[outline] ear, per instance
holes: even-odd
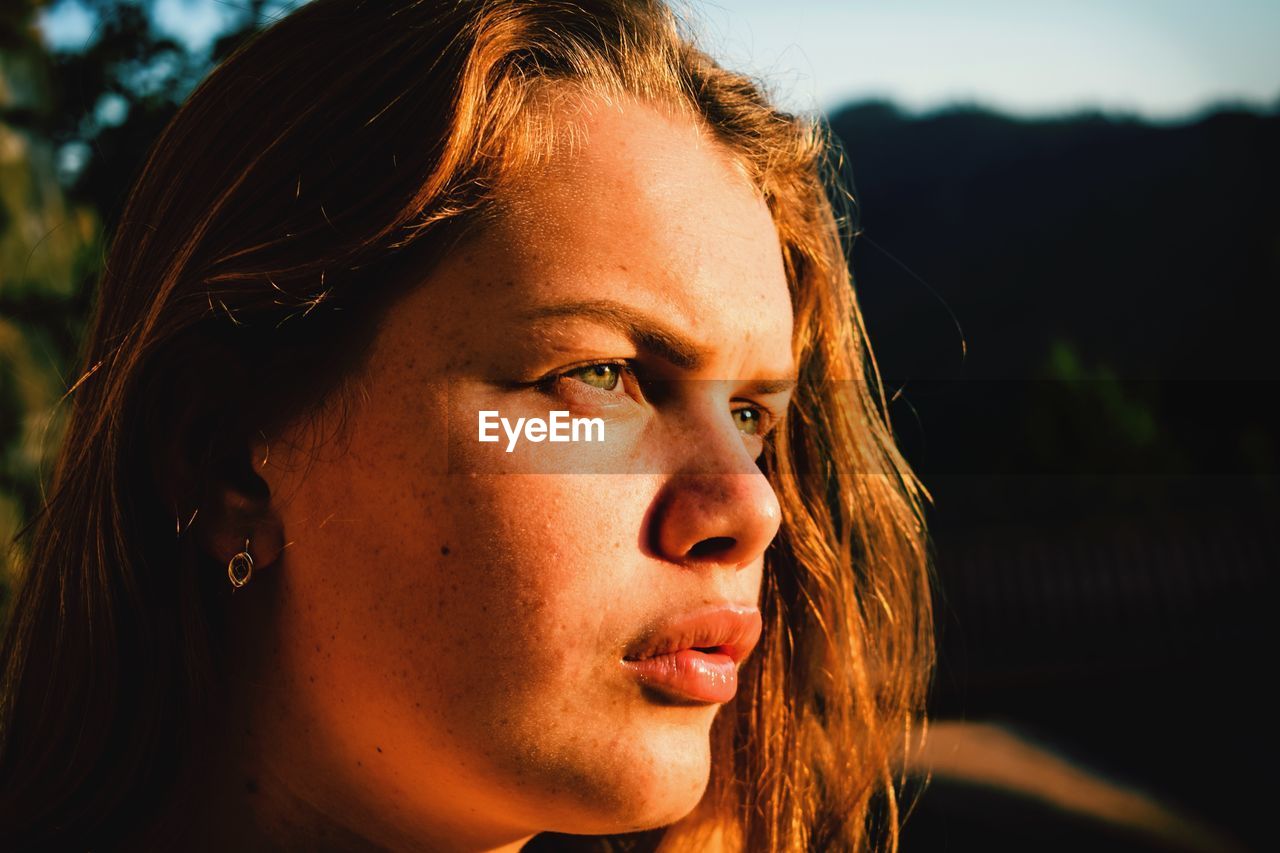
[[[277,564],[285,544],[277,482],[286,482],[285,454],[269,460],[268,436],[260,432],[259,415],[253,405],[242,405],[245,397],[261,391],[261,363],[250,345],[221,330],[194,326],[172,340],[162,357],[155,358],[144,381],[147,407],[134,434],[140,452],[149,458],[155,495],[174,524],[178,538],[224,570],[248,539],[255,570]]]
[[[235,352],[204,344],[172,360],[155,380],[155,414],[143,420],[143,441],[150,459],[157,495],[174,518],[179,538],[191,539],[217,564],[224,567],[243,549],[246,538],[254,570],[275,564],[284,548],[284,529],[279,513],[279,497],[270,486],[283,481],[281,459],[271,460],[269,439],[244,418],[244,411],[222,403],[232,397],[232,387],[242,383],[250,368]],[[218,360],[219,370],[205,370],[207,360]]]
[[[268,474],[270,459],[270,442],[259,433],[241,447],[231,449],[230,457],[212,468],[199,518],[193,529],[205,551],[220,565],[226,565],[235,554],[247,549],[253,560],[255,572],[278,562],[284,547],[283,523],[279,513],[278,500],[270,485],[276,479]]]

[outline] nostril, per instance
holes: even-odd
[[[702,540],[695,544],[689,551],[689,557],[703,557],[716,555],[732,549],[736,544],[736,540],[731,537],[713,537]]]

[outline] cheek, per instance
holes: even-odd
[[[620,477],[517,475],[468,476],[455,501],[454,528],[462,532],[455,566],[444,565],[451,576],[465,571],[469,576],[460,591],[469,601],[458,600],[459,609],[472,609],[477,601],[484,603],[488,627],[512,660],[539,658],[541,664],[554,668],[546,676],[570,667],[565,658],[604,658],[636,616],[626,611],[627,590],[636,580],[639,528],[644,510],[643,496]]]
[[[645,614],[641,609],[639,535],[646,504],[642,489],[617,476],[503,475],[430,475],[396,490],[383,483],[380,495],[353,483],[352,494],[358,505],[379,507],[358,525],[367,539],[356,547],[338,535],[317,537],[317,546],[298,553],[313,569],[299,583],[294,600],[314,628],[302,642],[302,652],[320,651],[315,660],[330,678],[343,678],[351,695],[395,694],[390,704],[403,708],[435,707],[450,716],[507,715],[504,709],[590,689],[607,689],[608,667]]]
[[[617,660],[636,630],[652,613],[652,569],[639,547],[649,485],[637,477],[599,476],[498,475],[467,478],[456,506],[471,522],[445,570],[475,574],[471,581],[461,585],[453,604],[460,629],[472,638],[474,656],[444,660],[440,676],[467,698],[444,709],[464,761],[476,760],[492,772],[485,776],[509,795],[539,803],[547,814],[578,802],[584,813],[645,815],[691,804],[704,782],[709,711],[697,710],[680,717],[683,727],[647,710]]]
[[[644,496],[619,477],[516,475],[457,477],[450,504],[457,540],[441,563],[443,608],[438,626],[457,639],[443,655],[420,658],[421,669],[432,674],[417,685],[419,691],[436,684],[441,723],[455,732],[459,753],[496,769],[495,778],[543,780],[573,766],[596,764],[619,751],[581,742],[588,732],[609,732],[628,727],[627,717],[635,703],[617,661],[630,633],[644,616],[644,600],[635,593],[641,562],[636,545]]]

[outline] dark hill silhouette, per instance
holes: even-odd
[[[861,231],[851,255],[868,327],[890,389],[904,388],[893,414],[910,457],[927,475],[1048,474],[1107,475],[1112,482],[1087,484],[1102,512],[1152,503],[1120,483],[1128,475],[1272,477],[1277,473],[1276,422],[1267,405],[1278,375],[1272,306],[1280,279],[1280,115],[1225,109],[1184,124],[1160,125],[1096,114],[1024,121],[965,106],[912,118],[881,101],[840,109],[829,121],[846,148]],[[999,511],[1035,513],[1042,504],[1019,502]]]
[[[971,344],[966,372],[981,378],[1026,375],[1046,357],[1046,338],[1072,339],[1087,358],[1109,362],[1124,376],[1179,379],[1276,378],[1277,359],[1270,353],[1272,288],[1280,279],[1280,158],[1280,116],[1223,110],[1184,125],[1164,126],[1091,114],[1047,120],[1018,120],[972,108],[958,108],[912,119],[884,103],[868,103],[838,111],[830,120],[850,156],[866,236],[889,250],[934,287],[959,319]],[[868,246],[854,256],[863,302],[881,327],[877,344],[893,366],[917,375],[955,375],[959,342],[939,306],[880,253]]]
[[[965,106],[916,117],[881,102],[838,110],[829,121],[845,146],[860,230],[851,254],[860,299],[889,392],[902,391],[890,408],[903,448],[936,498],[931,524],[938,550],[940,661],[932,708],[941,718],[1002,720],[1109,777],[1155,792],[1179,812],[1202,817],[1251,844],[1269,835],[1265,784],[1272,755],[1256,743],[1270,725],[1260,689],[1278,550],[1271,529],[1277,510],[1277,420],[1270,399],[1280,388],[1273,306],[1280,273],[1280,115],[1223,108],[1184,123],[1163,125],[1093,114],[1024,121]],[[1027,806],[985,792],[941,785],[925,796],[903,849],[1032,849],[1138,849],[1129,841],[1104,844],[1062,818],[1026,817]]]

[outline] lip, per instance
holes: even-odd
[[[748,656],[758,642],[762,631],[760,610],[752,606],[722,604],[679,615],[658,624],[643,633],[626,651],[620,663],[644,684],[669,696],[700,703],[720,703],[730,701],[736,693],[738,665]]]

